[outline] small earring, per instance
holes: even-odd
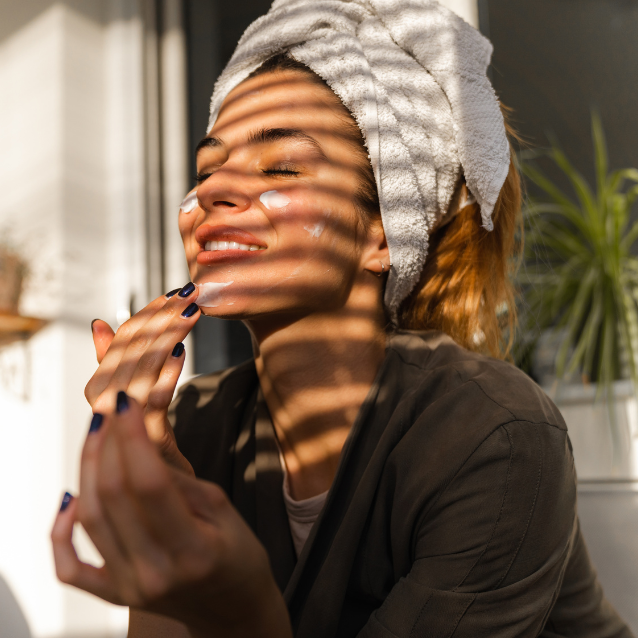
[[[382,277],[385,273],[385,264],[380,260],[379,260],[381,264],[382,268],[381,272],[377,273],[376,274],[377,277]],[[392,264],[389,264],[388,268],[392,268]]]

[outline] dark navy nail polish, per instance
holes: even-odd
[[[62,500],[60,508],[60,512],[64,512],[72,501],[73,497],[69,492],[65,492],[65,493]]]
[[[178,293],[180,297],[184,298],[190,295],[195,289],[195,285],[191,282],[190,282],[184,286]]]
[[[123,391],[119,391],[117,395],[116,404],[116,412],[121,413],[127,410],[129,406],[128,398],[127,394]]]
[[[172,353],[172,356],[178,358],[181,356],[184,351],[184,345],[181,341],[174,346]]]
[[[191,303],[182,313],[182,317],[189,318],[193,316],[198,310],[199,308],[197,304],[195,303]]]
[[[99,430],[103,422],[103,415],[99,413],[95,413],[92,418],[89,429],[89,434],[96,432]]]
[[[175,288],[177,289],[172,290],[164,295],[168,298],[170,298],[179,292],[180,292],[181,289],[179,288]]]
[[[94,323],[99,319],[95,318],[97,319],[92,320],[91,325],[91,331],[93,331],[93,329]]]

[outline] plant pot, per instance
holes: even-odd
[[[20,256],[6,247],[0,246],[0,313],[10,314],[14,315],[18,313],[18,307],[21,294],[26,273],[26,268]]]
[[[613,383],[613,419],[607,402],[600,398],[596,401],[597,385],[569,384],[558,384],[545,390],[559,408],[566,422],[573,448],[576,468],[579,481],[638,481],[638,406],[631,382],[623,380]]]
[[[601,399],[595,401],[596,385],[570,384],[556,385],[546,391],[559,407],[568,427],[578,479],[578,514],[589,552],[606,595],[635,634],[638,635],[638,611],[635,600],[638,589],[638,548],[636,544],[636,530],[638,526],[638,407],[631,381],[618,381],[613,384],[614,417],[611,423],[609,406]]]

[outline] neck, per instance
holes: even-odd
[[[304,499],[327,490],[334,477],[343,445],[361,406],[369,391],[385,355],[384,321],[379,303],[356,303],[351,299],[349,304],[335,312],[307,315],[275,329],[254,323],[249,324],[254,342],[256,367],[262,389],[285,459],[293,499]]]

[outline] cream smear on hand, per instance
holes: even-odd
[[[193,211],[198,203],[197,196],[197,192],[198,191],[194,190],[186,196],[180,205],[180,212],[185,213],[189,213]]]
[[[199,293],[196,302],[200,307],[204,307],[211,308],[218,307],[221,303],[214,303],[220,301],[221,291],[234,282],[232,281],[224,283],[212,282],[207,282],[196,285],[199,290]]]
[[[283,194],[275,190],[262,193],[259,198],[263,205],[269,210],[282,208],[286,206],[291,202],[290,198]]]

